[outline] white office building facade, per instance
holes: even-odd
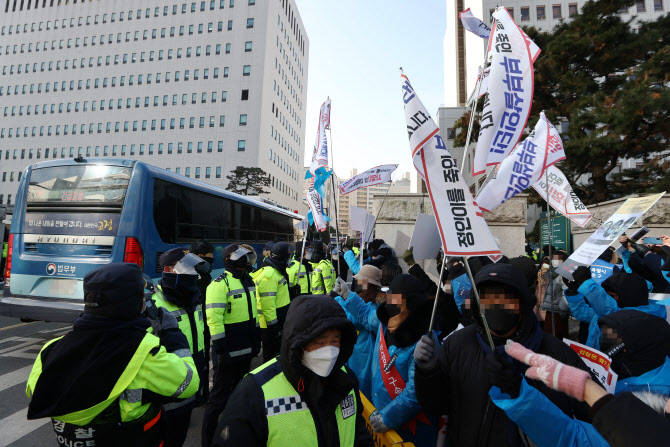
[[[221,187],[227,186],[226,176],[238,166],[261,167],[272,177],[268,199],[295,210],[301,200],[309,42],[294,0],[210,0],[200,1],[117,0],[0,0],[0,206],[13,203],[21,173],[31,163],[77,157],[129,158],[145,162]]]

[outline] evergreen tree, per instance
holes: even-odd
[[[231,175],[227,175],[228,184],[226,188],[229,191],[244,195],[258,195],[270,193],[269,191],[264,189],[264,187],[269,187],[271,183],[270,177],[262,168],[254,167],[246,167],[238,166],[235,170],[231,171]]]
[[[532,28],[524,30],[543,50],[535,64],[535,94],[527,129],[533,128],[541,111],[558,127],[563,120],[567,125],[562,134],[567,160],[560,165],[583,201],[597,202],[632,193],[650,191],[660,184],[670,183],[670,175],[666,170],[670,135],[670,15],[660,16],[656,21],[633,24],[632,18],[624,21],[620,13],[620,8],[633,6],[637,2],[628,0],[587,1],[578,15],[558,25],[550,32],[540,32]],[[644,161],[638,169],[608,177],[622,159],[638,158]],[[459,130],[455,144],[464,146],[469,120],[468,112],[456,123]],[[474,122],[473,141],[478,134],[479,124]],[[626,180],[634,180],[629,186]]]

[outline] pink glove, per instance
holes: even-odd
[[[505,349],[508,355],[530,366],[525,374],[528,378],[541,381],[549,387],[555,390],[563,392],[581,401],[585,400],[584,399],[585,382],[591,377],[589,373],[574,367],[566,365],[548,356],[535,353],[518,343],[508,340],[506,344]]]

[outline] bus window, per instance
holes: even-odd
[[[93,165],[87,165],[75,166],[60,166],[37,169],[32,171],[28,191],[27,202],[29,209],[31,204],[66,203],[74,205],[94,202],[96,205],[101,203],[122,205],[124,200],[132,169],[128,167]]]

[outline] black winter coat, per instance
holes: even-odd
[[[449,336],[441,346],[437,368],[430,371],[423,370],[417,364],[415,376],[416,393],[419,402],[427,412],[448,415],[448,426],[447,435],[452,446],[482,447],[486,446],[490,447],[516,445],[509,439],[518,439],[516,433],[509,430],[519,430],[507,417],[504,411],[493,404],[488,393],[491,387],[487,374],[486,357],[490,350],[479,334],[479,325],[473,324]],[[538,353],[549,355],[563,363],[589,371],[579,356],[561,341],[549,334],[543,333],[537,326],[533,331],[533,337],[541,337],[539,347],[534,349]],[[529,383],[544,394],[566,414],[582,420],[588,420],[588,408],[586,404],[557,391],[552,390],[539,381],[528,380]],[[523,340],[514,340],[523,344]]]
[[[362,416],[362,406],[359,395],[357,379],[353,373],[342,371],[342,367],[352,354],[357,335],[354,326],[347,318],[341,306],[330,297],[323,295],[304,295],[296,298],[291,303],[284,327],[279,359],[282,372],[308,407],[314,420],[319,441],[318,447],[340,447],[335,410],[353,388],[357,397],[356,438],[353,447],[372,447],[373,443]],[[221,416],[214,440],[213,446],[266,447],[268,439],[268,427],[264,395],[253,374],[248,374],[237,386]],[[302,347],[329,328],[340,328],[342,332],[339,357],[330,375],[324,378],[317,376],[302,364]],[[221,437],[222,432],[226,434],[226,440]]]

